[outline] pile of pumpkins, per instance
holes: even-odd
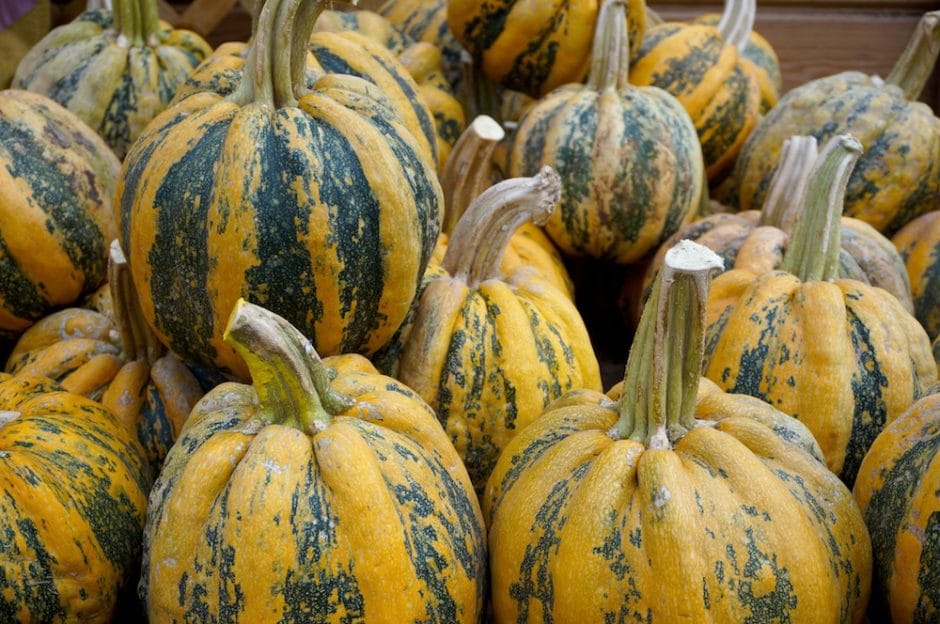
[[[724,12],[687,23],[664,22],[640,0],[563,3],[459,0],[387,0],[376,14],[326,0],[256,0],[250,40],[211,47],[197,35],[159,21],[156,0],[116,0],[53,31],[22,60],[10,90],[0,92],[0,448],[0,620],[7,622],[108,622],[117,617],[163,622],[730,622],[861,623],[872,601],[896,622],[940,622],[940,272],[940,120],[918,98],[940,52],[940,12],[927,13],[887,79],[846,71],[783,93],[776,55],[753,29],[754,0],[728,0]],[[628,267],[633,338],[623,376],[605,395],[595,348],[609,328],[586,328],[567,266],[576,256]],[[593,295],[616,306],[615,292]]]

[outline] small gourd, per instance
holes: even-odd
[[[892,239],[905,263],[911,286],[915,315],[932,338],[940,336],[940,211],[932,211],[912,221],[899,231]]]

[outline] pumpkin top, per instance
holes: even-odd
[[[723,261],[711,249],[685,239],[668,251],[651,296],[644,309],[628,359],[618,409],[620,418],[610,433],[616,439],[629,439],[645,443],[648,448],[668,448],[696,425],[695,408],[704,349],[706,303],[711,274],[723,267]]]
[[[515,178],[501,182],[489,188],[473,201],[454,229],[441,266],[454,278],[465,281],[470,288],[498,275],[501,259],[511,237],[522,224],[530,221],[540,225],[546,221],[558,203],[561,193],[561,179],[552,167],[546,166],[535,176],[530,178]]]
[[[940,51],[940,11],[935,11],[924,14],[907,45],[887,78],[888,83],[899,87],[909,101],[918,99],[932,73]]]
[[[606,0],[599,11],[592,49],[591,64],[587,82],[588,87],[596,91],[613,88],[620,92],[630,87],[628,79],[629,72],[630,42],[626,22],[626,0]]]
[[[841,134],[829,141],[815,162],[802,201],[803,209],[793,228],[789,246],[783,260],[782,269],[795,275],[802,281],[827,281],[838,277],[841,242],[841,218],[846,188],[853,169],[862,152],[861,144],[851,135]]]

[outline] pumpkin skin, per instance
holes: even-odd
[[[625,383],[621,404],[595,391],[581,390],[566,394],[508,444],[488,482],[483,511],[488,523],[495,622],[679,622],[862,622],[869,591],[871,563],[870,543],[861,516],[849,491],[817,458],[818,448],[806,427],[754,398],[728,394],[695,375],[699,358],[682,367],[682,386],[690,380],[692,425],[676,438],[647,423],[648,437],[620,433],[622,403],[655,402],[652,396]],[[627,368],[654,357],[638,330],[643,357],[631,357]],[[650,379],[641,372],[635,379]]]
[[[372,11],[364,10],[346,12],[327,10],[321,13],[315,25],[314,32],[339,32],[352,31],[357,32],[381,44],[396,56],[400,55],[413,41],[384,17]]]
[[[595,29],[599,22],[601,0],[585,0],[572,3],[562,2],[528,3],[515,0],[498,0],[482,3],[477,0],[447,0],[447,20],[453,34],[482,65],[483,72],[493,81],[506,87],[538,98],[565,84],[581,82],[588,75]],[[640,47],[646,22],[645,0],[628,0],[626,4],[626,22],[632,53]]]
[[[705,375],[727,391],[751,395],[768,402],[807,425],[823,449],[830,469],[851,485],[866,451],[885,424],[897,417],[936,380],[937,371],[927,336],[916,320],[887,292],[852,279],[803,279],[786,271],[754,272],[736,268],[715,278],[709,299]],[[808,205],[794,229],[784,266],[792,254],[827,258],[833,252],[819,243],[820,234],[796,230],[828,215]],[[807,194],[830,193],[830,181],[819,179],[820,187]],[[857,144],[838,139],[836,149],[861,150]],[[835,201],[826,210],[841,213],[841,202]],[[846,181],[851,173],[850,166],[841,181]]]
[[[186,360],[246,376],[243,362],[221,339],[226,318],[239,296],[262,303],[300,327],[324,354],[347,352],[373,353],[391,338],[406,315],[439,233],[441,193],[432,161],[374,85],[354,76],[327,74],[295,102],[277,106],[205,92],[185,98],[159,116],[128,155],[117,192],[122,209],[121,232],[145,318],[163,343]],[[262,12],[262,19],[271,19],[275,9],[269,0]],[[254,39],[258,50],[268,53],[264,37]],[[293,84],[278,87],[283,95],[295,92]],[[295,181],[289,186],[281,184],[281,175]]]
[[[121,160],[146,125],[171,101],[177,87],[185,81],[191,71],[211,52],[211,47],[194,32],[173,29],[164,22],[150,26],[150,30],[135,37],[128,31],[122,32],[111,11],[91,10],[81,14],[72,22],[54,29],[26,55],[17,69],[12,85],[18,88],[45,94],[73,112],[100,135]],[[123,4],[132,3],[141,11],[155,0],[117,0]]]
[[[281,414],[267,403],[259,380],[271,377],[251,366],[255,387],[229,383],[217,387],[197,404],[154,487],[145,536],[141,591],[151,622],[182,621],[195,611],[208,621],[219,621],[234,608],[245,622],[295,621],[442,622],[477,623],[482,618],[485,577],[485,541],[482,517],[467,474],[431,409],[403,384],[379,374],[359,355],[329,357],[315,365],[324,371],[316,390],[326,406],[325,392],[341,393],[342,407],[333,408],[328,420],[310,430],[278,419]],[[285,379],[291,374],[268,356],[259,364]],[[292,345],[302,357],[304,339],[295,330]],[[284,414],[299,418],[302,399]],[[336,372],[331,382],[324,367]]]
[[[481,492],[500,452],[514,435],[541,414],[545,406],[573,387],[600,388],[600,370],[585,327],[571,299],[526,268],[502,275],[501,267],[483,269],[477,277],[462,270],[493,250],[505,248],[519,223],[500,221],[515,208],[501,205],[502,198],[523,192],[529,193],[519,207],[546,216],[557,201],[559,180],[549,170],[533,178],[504,181],[485,192],[462,218],[442,264],[448,273],[429,282],[420,295],[413,323],[403,349],[396,377],[413,389],[433,408],[461,457],[477,490]],[[501,236],[495,234],[499,226],[505,227]],[[468,223],[473,236],[465,236]]]
[[[387,0],[379,7],[378,12],[400,31],[415,41],[422,41],[435,45],[442,53],[445,74],[455,94],[464,89],[461,57],[464,50],[451,31],[447,21],[447,11],[446,0]]]
[[[637,54],[631,61],[630,83],[640,86],[657,86],[674,95],[689,114],[696,128],[702,147],[708,180],[715,184],[728,172],[745,141],[755,126],[761,113],[761,93],[756,70],[752,64],[741,62],[742,56],[736,46],[724,40],[716,26],[667,22],[648,30]]]
[[[625,263],[637,261],[690,219],[704,189],[702,155],[695,129],[677,100],[661,89],[632,87],[626,83],[626,49],[610,50],[602,49],[609,38],[598,35],[596,56],[619,66],[615,71],[598,71],[588,85],[569,85],[558,88],[526,110],[515,132],[509,158],[509,173],[511,177],[532,176],[545,164],[557,170],[563,181],[563,201],[544,227],[553,242],[567,255],[584,255]],[[603,16],[596,21],[609,28],[619,28],[619,23],[605,21]],[[616,85],[601,77],[607,75],[617,77]]]
[[[14,337],[55,308],[71,304],[98,287],[105,278],[107,266],[107,246],[116,233],[111,202],[121,165],[101,139],[74,115],[46,97],[20,90],[0,90],[0,336]]]
[[[782,76],[777,55],[770,43],[756,31],[751,30],[739,61],[744,66],[750,65],[748,73],[757,79],[761,95],[761,114],[766,113],[774,106],[783,90]],[[715,13],[703,15],[693,20],[693,23],[717,27],[722,15]]]
[[[940,211],[933,211],[914,220],[899,231],[892,239],[905,263],[911,286],[914,303],[914,313],[932,339],[940,335]]]
[[[854,491],[870,531],[875,565],[875,577],[890,606],[892,622],[898,624],[935,622],[940,612],[940,602],[937,595],[940,554],[940,499],[936,493],[940,485],[940,394],[935,393],[921,399],[886,427],[876,439],[861,465]]]
[[[888,236],[922,213],[937,209],[940,203],[940,123],[927,105],[915,101],[918,88],[904,90],[888,82],[857,72],[844,72],[807,83],[788,92],[755,128],[742,150],[732,175],[733,183],[725,200],[736,209],[747,210],[762,206],[784,139],[794,135],[813,135],[821,145],[839,133],[850,133],[861,142],[864,152],[852,175],[845,200],[845,214],[865,221]],[[925,16],[940,24],[931,13]]]
[[[0,506],[0,530],[4,535],[4,547],[0,562],[2,594],[0,610],[5,621],[31,623],[52,622],[110,623],[120,587],[136,573],[151,476],[142,451],[131,433],[112,415],[96,402],[67,392],[46,377],[14,376],[0,381],[0,411],[5,417],[0,433],[0,454],[3,458],[3,479],[5,495]]]

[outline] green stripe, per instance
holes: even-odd
[[[557,143],[547,147],[546,152],[551,155],[546,161],[558,171],[562,184],[562,196],[558,210],[574,249],[583,252],[590,250],[593,237],[588,219],[590,213],[582,207],[584,203],[594,204],[594,147],[596,140],[598,116],[597,94],[584,89],[581,96],[568,99],[564,110],[558,113],[554,127],[561,123],[569,131],[561,133]]]
[[[709,118],[697,120],[699,137],[704,137],[707,133],[711,133],[710,137],[701,144],[706,167],[716,163],[729,152],[743,131],[752,116],[756,118],[758,111],[750,109],[749,92],[751,85],[751,78],[741,69],[740,65],[735,65],[732,73],[721,86],[721,91],[729,95],[722,105],[715,108]],[[756,99],[753,104],[760,104]]]
[[[923,283],[923,290],[915,302],[915,315],[927,331],[932,340],[940,334],[940,240],[931,251],[930,260],[920,279]]]
[[[652,73],[650,84],[659,87],[676,96],[687,94],[691,93],[702,84],[708,71],[714,68],[723,50],[724,44],[718,37],[709,37],[700,45],[679,56],[663,55],[661,62]],[[633,61],[634,65],[638,62],[647,54],[657,52],[645,41],[639,59]]]
[[[0,295],[3,299],[5,309],[20,318],[31,320],[37,320],[46,314],[50,308],[50,304],[39,292],[36,287],[22,271],[20,266],[10,254],[2,235],[0,235],[0,286]]]
[[[929,624],[936,621],[940,615],[940,511],[934,511],[927,522],[919,564],[918,585],[921,591],[914,614],[913,623],[918,624]]]
[[[512,162],[510,165],[514,175],[527,176],[535,175],[540,169],[545,158],[547,133],[567,106],[574,94],[556,92],[544,99],[529,110],[520,122],[520,131],[513,136],[513,141],[523,140],[522,162]],[[512,154],[517,152],[514,146]]]

